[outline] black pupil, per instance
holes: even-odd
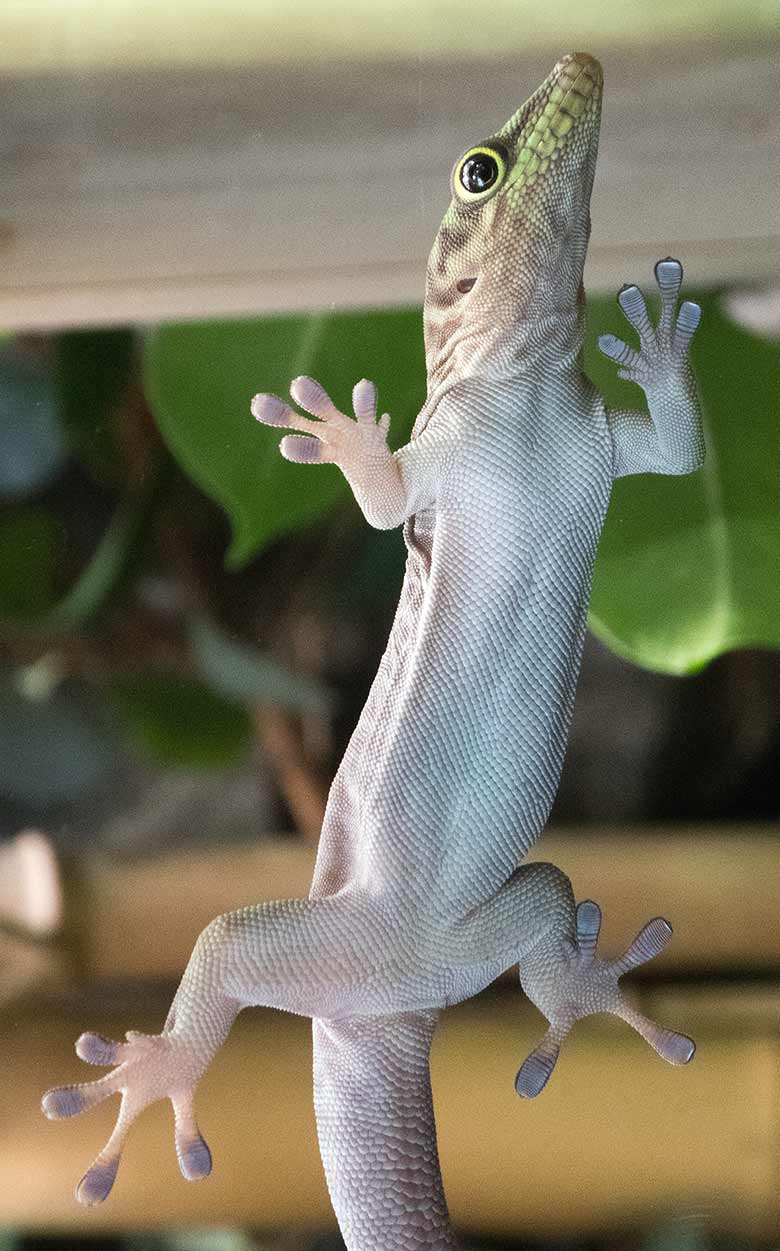
[[[484,152],[470,157],[463,164],[460,175],[461,182],[465,189],[472,193],[479,193],[488,190],[495,182],[498,176],[498,165],[495,158]]]

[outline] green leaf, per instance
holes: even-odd
[[[699,296],[705,314],[694,344],[694,361],[702,395],[709,451],[705,470],[689,477],[637,476],[616,483],[596,566],[590,621],[595,632],[619,653],[647,667],[671,673],[693,672],[723,651],[744,645],[780,646],[780,536],[776,486],[780,431],[774,414],[780,401],[780,348],[746,333],[726,320],[716,294]],[[260,389],[286,395],[290,379],[303,371],[316,376],[348,412],[352,383],[364,374],[378,381],[381,407],[392,413],[394,446],[404,441],[423,398],[424,367],[419,313],[409,311],[274,318],[263,321],[163,327],[147,341],[145,366],[148,392],[162,432],[175,456],[196,481],[228,510],[234,530],[227,563],[238,566],[278,535],[311,523],[349,493],[335,467],[292,466],[279,457],[277,433],[255,425],[248,412],[251,395]],[[611,407],[643,407],[642,391],[615,378],[615,368],[595,349],[596,336],[607,329],[625,333],[614,299],[591,301],[586,366]]]
[[[0,615],[6,618],[25,620],[40,615],[50,608],[56,596],[55,579],[59,527],[53,517],[43,509],[21,504],[0,516]]]
[[[694,672],[728,649],[751,646],[780,647],[780,495],[777,484],[780,461],[780,345],[752,336],[728,320],[715,293],[696,294],[704,313],[693,347],[693,360],[703,405],[708,452],[705,468],[690,476],[637,475],[616,482],[596,564],[590,620],[594,632],[618,653],[648,668],[675,674]],[[624,335],[614,300],[591,301],[586,368],[610,407],[646,408],[640,388],[614,378],[614,367],[597,352],[595,337],[608,330]]]
[[[135,355],[135,333],[126,329],[71,331],[56,336],[54,347],[54,374],[57,390],[60,419],[73,450],[100,481],[113,481],[117,476],[117,460],[121,455],[108,420],[131,376]]]
[[[320,683],[292,672],[242,641],[230,638],[204,617],[193,617],[189,624],[189,634],[195,662],[201,676],[211,689],[225,697],[245,704],[269,703],[296,711],[324,711],[331,703],[330,694]]]
[[[154,762],[164,767],[201,768],[221,768],[238,762],[247,754],[251,738],[251,723],[249,715],[239,704],[227,701],[194,681],[182,678],[139,676],[115,681],[108,691],[130,735],[142,752]]]
[[[318,378],[339,406],[351,413],[351,386],[364,375],[378,383],[380,410],[391,412],[393,445],[404,443],[426,391],[420,312],[416,310],[286,316],[248,322],[187,324],[161,327],[149,336],[145,346],[145,382],[147,396],[163,436],[176,459],[197,484],[224,507],[232,521],[233,539],[226,559],[229,567],[240,567],[274,538],[315,521],[350,493],[336,466],[299,466],[283,461],[278,451],[280,434],[253,421],[248,407],[255,392],[268,391],[287,397],[291,379],[305,372]]]

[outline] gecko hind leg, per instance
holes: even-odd
[[[130,1127],[144,1109],[158,1100],[169,1099],[174,1109],[176,1149],[181,1171],[188,1181],[207,1176],[211,1167],[211,1155],[195,1124],[194,1099],[197,1085],[242,1008],[255,1004],[330,1019],[353,1015],[356,1007],[367,1013],[432,1002],[442,977],[422,970],[400,940],[395,910],[367,896],[345,895],[318,898],[268,901],[217,917],[199,936],[161,1033],[152,1035],[129,1031],[124,1042],[114,1042],[88,1032],[77,1040],[77,1054],[88,1063],[113,1066],[112,1071],[97,1081],[52,1088],[43,1097],[43,1112],[52,1120],[83,1113],[114,1093],[122,1097],[114,1132],[77,1188],[77,1199],[88,1206],[106,1199],[117,1174],[121,1152]]]
[[[549,1028],[541,1043],[527,1058],[517,1074],[515,1085],[518,1094],[528,1099],[537,1096],[549,1080],[558,1057],[561,1045],[576,1020],[601,1012],[616,1014],[635,1029],[662,1058],[677,1066],[691,1061],[696,1045],[686,1036],[661,1027],[638,1011],[623,995],[618,985],[619,980],[626,972],[647,962],[664,950],[672,934],[672,928],[663,918],[657,917],[647,923],[622,955],[614,960],[602,960],[596,954],[601,921],[601,910],[593,901],[583,901],[576,908],[574,946],[564,958],[551,961],[549,951],[542,950],[542,944],[521,963],[521,984],[525,992],[549,1020]]]

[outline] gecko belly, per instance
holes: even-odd
[[[580,661],[593,562],[610,491],[609,451],[596,423],[564,432],[511,433],[521,455],[508,462],[505,435],[484,405],[476,421],[473,413],[435,507],[417,515],[407,527],[409,554],[404,584],[387,648],[364,709],[333,785],[322,836],[314,893],[331,893],[349,882],[377,892],[420,893],[421,906],[439,906],[455,915],[490,895],[507,879],[544,826],[558,786]],[[492,517],[492,532],[484,534],[484,516]]]

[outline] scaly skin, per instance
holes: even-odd
[[[280,448],[290,461],[338,464],[371,525],[403,528],[408,551],[406,576],[385,657],[331,789],[310,899],[262,904],[220,917],[200,935],[161,1035],[113,1043],[89,1033],[78,1040],[81,1058],[117,1067],[98,1083],[56,1088],[43,1098],[48,1116],[71,1116],[118,1090],[123,1100],[116,1130],[77,1190],[86,1204],[103,1200],[112,1186],[126,1130],[145,1104],[167,1095],[176,1109],[176,1147],[185,1177],[206,1176],[212,1164],[192,1114],[195,1087],[243,1006],[273,1006],[313,1017],[316,1114],[329,1189],[349,1251],[454,1247],[439,1173],[428,1064],[431,1040],[440,1009],[473,995],[519,959],[522,986],[551,1022],[547,1037],[517,1073],[517,1092],[529,1098],[544,1088],[567,1030],[581,1016],[607,1010],[625,1018],[672,1064],[691,1059],[693,1043],[642,1018],[622,997],[617,978],[662,950],[672,930],[659,917],[647,924],[620,960],[602,961],[595,955],[601,914],[590,900],[576,907],[568,878],[551,864],[520,864],[544,826],[557,788],[575,692],[593,563],[614,477],[635,472],[686,473],[703,461],[701,424],[686,351],[700,315],[696,304],[677,302],[683,271],[676,260],[658,262],[663,315],[654,330],[637,287],[625,287],[618,300],[641,340],[638,352],[609,335],[600,345],[645,392],[651,414],[609,413],[578,367],[583,315],[582,273],[589,231],[589,203],[597,151],[602,79],[599,63],[585,53],[566,56],[516,116],[453,171],[453,199],[429,258],[425,310],[428,396],[408,445],[393,456],[386,445],[388,417],[377,420],[374,386],[363,379],[354,389],[354,419],[339,412],[317,381],[299,377],[290,389],[305,418],[276,396],[256,395],[251,408],[258,421],[291,429]]]

